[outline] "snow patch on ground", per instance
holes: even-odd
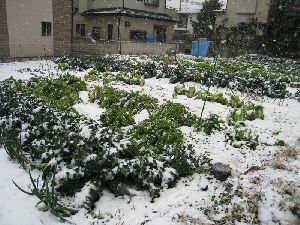
[[[245,191],[256,191],[263,196],[259,206],[259,217],[263,224],[300,224],[285,205],[287,196],[283,191],[286,185],[291,186],[299,193],[300,187],[300,170],[299,149],[300,127],[300,103],[289,98],[283,101],[275,100],[266,97],[258,99],[245,99],[264,106],[265,110],[265,120],[246,121],[247,127],[260,136],[260,142],[265,144],[258,147],[256,151],[245,149],[235,148],[225,142],[224,131],[218,132],[209,136],[202,132],[197,132],[191,127],[180,127],[187,142],[194,145],[196,155],[205,154],[215,162],[222,162],[232,167],[234,177],[229,178],[228,182],[235,182],[244,187]],[[152,203],[148,193],[131,189],[135,196],[116,197],[108,191],[104,192],[94,211],[98,218],[87,216],[84,209],[80,209],[79,213],[70,218],[71,223],[82,225],[99,224],[114,225],[118,224],[129,225],[141,225],[210,224],[215,224],[203,212],[204,208],[213,206],[212,196],[217,196],[225,190],[224,184],[204,174],[196,174],[190,177],[182,179],[175,187],[163,190],[160,197]],[[33,206],[39,201],[34,197],[26,196],[13,185],[12,179],[22,187],[26,188],[30,181],[27,173],[9,160],[4,150],[0,148],[0,225],[38,225],[47,224],[56,225],[61,224],[58,219],[47,212],[40,212]],[[124,85],[119,83],[111,85],[119,89],[129,91],[138,91],[156,98],[161,104],[166,100],[183,104],[189,108],[195,115],[200,116],[204,101],[180,95],[174,100],[172,96],[175,84],[170,84],[168,79],[160,79],[152,78],[145,80],[145,86]],[[27,79],[35,75],[48,76],[49,71],[53,74],[61,74],[57,70],[55,64],[49,61],[30,61],[26,62],[0,63],[0,81],[12,76],[18,79]],[[79,92],[82,102],[73,106],[76,111],[87,117],[98,121],[105,109],[101,109],[96,103],[88,103],[88,92]],[[225,120],[232,108],[220,104],[207,102],[203,117],[207,117],[212,113],[218,114]],[[266,145],[274,144],[276,140],[282,140],[290,146],[297,147],[297,157],[293,159],[281,159],[277,162],[278,155],[286,147],[270,146]],[[85,188],[74,199],[78,206],[82,204],[89,187]],[[135,116],[136,124],[149,117],[149,113],[144,110]],[[211,91],[218,91],[227,95],[226,89],[212,87]],[[199,89],[205,88],[199,84],[188,82],[187,86],[195,86]],[[260,167],[258,171],[246,173],[253,166]],[[86,72],[77,73],[69,71],[82,78]],[[103,82],[92,82],[88,85],[103,85]],[[88,130],[84,128],[83,132],[88,136]],[[281,168],[272,164],[280,164]],[[291,197],[297,199],[298,194]],[[207,191],[202,190],[208,185]],[[170,174],[166,174],[167,180]],[[35,178],[38,173],[34,173]],[[242,97],[241,93],[237,93]]]
[[[94,120],[97,121],[99,120],[101,115],[107,110],[100,108],[99,107],[96,103],[90,103],[82,104],[84,103],[80,103],[75,105],[74,104],[73,108],[82,115],[86,116],[86,117]]]
[[[135,123],[139,123],[149,118],[149,114],[147,110],[145,109],[143,110],[139,113],[135,115],[134,120],[135,118]]]

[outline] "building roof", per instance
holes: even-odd
[[[174,22],[178,21],[174,18],[164,13],[158,13],[141,10],[136,9],[122,8],[102,8],[100,9],[92,9],[85,11],[80,14],[83,16],[126,16],[133,17],[150,19],[166,21]]]

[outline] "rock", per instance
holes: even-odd
[[[207,191],[208,189],[208,185],[206,185],[206,186],[201,188],[202,191]]]
[[[231,167],[225,164],[221,163],[215,163],[214,165],[213,163],[211,170],[212,168],[212,175],[217,179],[221,181],[225,181],[231,174],[232,169],[231,168]]]
[[[245,172],[243,173],[246,174],[257,171],[262,170],[262,168],[258,166],[252,166]]]
[[[295,206],[290,207],[292,213],[299,218],[300,218],[300,204],[296,203],[298,204],[293,205]]]

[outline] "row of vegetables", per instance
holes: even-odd
[[[41,197],[41,201],[58,216],[64,216],[73,211],[62,208],[64,196],[73,196],[83,189],[89,189],[81,206],[91,211],[101,196],[104,189],[110,189],[116,196],[131,195],[128,186],[148,191],[153,198],[158,197],[161,189],[175,185],[180,178],[199,172],[210,172],[212,167],[211,160],[203,155],[196,155],[192,145],[187,145],[181,127],[187,126],[208,136],[216,132],[224,132],[225,141],[236,148],[243,148],[255,150],[259,144],[259,137],[251,132],[246,125],[246,120],[264,119],[264,107],[245,102],[235,95],[228,97],[221,93],[213,93],[193,87],[179,86],[175,87],[173,96],[182,95],[192,98],[221,104],[232,109],[227,121],[222,120],[218,115],[213,114],[206,118],[199,117],[190,112],[189,108],[181,104],[169,101],[159,104],[157,99],[137,91],[126,92],[108,85],[116,81],[129,85],[143,85],[146,78],[170,78],[171,82],[195,81],[205,85],[212,85],[240,90],[255,92],[253,82],[260,80],[260,94],[265,94],[271,97],[287,97],[286,85],[298,79],[298,74],[292,77],[259,67],[257,70],[248,71],[246,64],[238,65],[233,62],[221,62],[217,70],[221,76],[217,76],[212,73],[213,67],[209,61],[201,60],[190,62],[185,60],[173,62],[166,58],[123,58],[119,56],[109,57],[63,57],[57,60],[58,68],[63,71],[70,70],[88,71],[84,80],[66,73],[55,78],[34,77],[26,81],[10,79],[0,82],[0,143],[11,157],[16,160],[25,168],[36,168],[42,171],[42,177],[46,185],[34,191]],[[79,91],[89,91],[89,102],[94,102],[106,109],[97,122],[86,118],[76,112],[73,106],[81,101]],[[149,117],[138,124],[133,117],[145,110],[149,113]],[[94,81],[101,81],[104,85],[89,87]],[[54,197],[50,197],[46,189],[50,185]],[[257,74],[258,80],[249,78],[250,74]]]

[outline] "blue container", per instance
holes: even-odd
[[[192,55],[197,57],[200,56],[204,57],[208,57],[209,52],[209,48],[211,44],[212,46],[212,42],[204,40],[200,40],[202,41],[193,41],[192,44]]]
[[[155,42],[157,41],[157,38],[155,37],[147,37],[147,42],[152,42],[150,43]]]

